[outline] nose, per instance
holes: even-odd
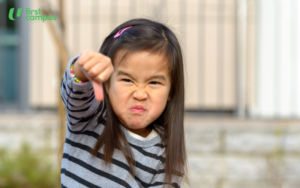
[[[139,100],[139,101],[146,100],[148,96],[146,92],[144,91],[146,90],[141,89],[137,89],[133,94],[134,99]]]

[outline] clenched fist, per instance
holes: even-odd
[[[89,80],[92,83],[96,100],[101,101],[103,100],[103,88],[102,83],[108,80],[112,73],[114,69],[110,58],[98,52],[91,50],[87,50],[82,52],[80,56],[75,63],[74,68],[74,73],[79,80],[85,81]]]

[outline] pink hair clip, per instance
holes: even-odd
[[[132,27],[133,26],[129,26],[125,28],[124,28],[117,33],[115,34],[114,38],[116,38],[120,36],[124,31]]]

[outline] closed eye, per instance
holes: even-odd
[[[129,79],[122,79],[122,81],[127,82],[128,82],[131,83],[129,82],[134,83]]]
[[[150,83],[150,84],[157,85],[161,84],[160,83],[160,82],[153,81],[151,82]]]

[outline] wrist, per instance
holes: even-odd
[[[86,77],[81,69],[80,65],[78,63],[77,59],[73,61],[71,65],[70,70],[71,75],[73,78],[75,82],[80,83],[84,83],[88,81],[89,81],[87,77]]]

